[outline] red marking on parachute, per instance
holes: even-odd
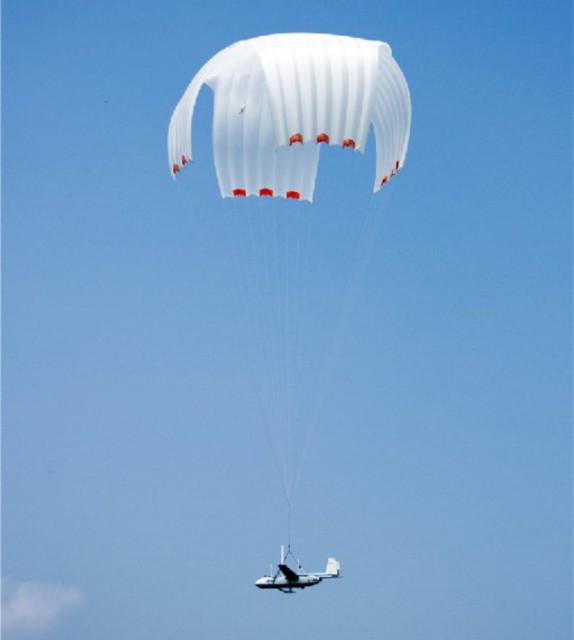
[[[317,135],[316,140],[317,143],[324,143],[329,144],[329,139],[330,141],[329,135],[325,133],[324,133]]]
[[[398,159],[395,164],[395,169],[397,172],[400,167],[400,162]]]
[[[286,198],[291,199],[296,199],[296,200],[300,199],[300,193],[297,191],[287,191],[286,194]]]
[[[179,172],[180,172],[180,168],[178,164],[177,163],[173,163],[172,168],[172,172],[175,174]]]
[[[289,138],[289,142],[290,146],[294,144],[295,143],[303,143],[303,139],[302,134],[298,133],[293,135]]]
[[[244,197],[248,194],[246,194],[246,190],[241,188],[237,188],[232,190],[234,191],[232,192],[234,197]]]
[[[262,196],[266,196],[273,197],[273,190],[268,188],[261,188],[259,191],[259,195]]]
[[[389,176],[385,176],[382,180],[381,182],[381,186],[387,183],[389,178],[387,177]]]
[[[356,144],[354,140],[349,138],[344,140],[343,139],[342,146],[344,148],[348,147],[354,149],[355,149]]]

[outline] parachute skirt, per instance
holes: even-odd
[[[317,172],[321,143],[363,152],[371,124],[376,140],[376,173],[373,191],[380,189],[404,164],[408,145],[411,116],[410,96],[406,81],[387,43],[325,34],[280,34],[259,37],[238,42],[218,53],[203,66],[193,79],[172,115],[168,136],[169,163],[173,176],[192,160],[192,118],[198,94],[204,84],[214,91],[213,146],[218,181],[222,197],[257,196],[282,197],[312,201]]]

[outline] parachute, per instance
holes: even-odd
[[[411,108],[408,86],[388,43],[337,35],[296,33],[263,36],[237,42],[212,57],[196,74],[172,115],[168,136],[169,165],[173,176],[192,160],[192,118],[197,97],[204,83],[214,91],[213,146],[217,177],[222,197],[263,196],[312,201],[317,173],[320,149],[323,144],[363,152],[371,125],[374,131],[376,146],[375,192],[388,182],[404,164],[409,140]]]
[[[354,193],[347,193],[339,180],[338,206],[322,212],[319,202],[313,205],[313,216],[305,206],[294,208],[276,198],[312,202],[321,150],[327,146],[341,149],[343,153],[364,152],[371,128],[376,144],[375,193],[404,166],[410,134],[411,106],[407,83],[387,43],[337,35],[300,33],[269,35],[240,41],[215,54],[196,74],[172,114],[168,135],[169,166],[174,178],[192,161],[192,121],[197,98],[204,84],[214,92],[213,151],[221,197],[239,199],[230,206],[221,207],[232,243],[239,289],[244,295],[247,321],[252,332],[251,351],[253,374],[248,378],[261,402],[261,413],[283,481],[289,509],[299,480],[302,463],[319,417],[343,330],[335,331],[342,306],[351,306],[366,257],[365,245],[373,246],[374,197],[368,194],[372,205],[363,211]],[[254,201],[243,199],[247,196],[262,196]],[[214,213],[213,225],[222,220]],[[348,278],[346,295],[340,295]]]

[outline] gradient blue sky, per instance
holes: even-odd
[[[7,638],[142,640],[162,638],[291,638],[295,630],[311,638],[394,640],[569,640],[572,634],[571,239],[572,189],[572,7],[570,2],[350,1],[239,2],[7,0],[2,3],[3,55],[3,569],[6,603],[13,606]],[[413,123],[407,164],[388,192],[372,197],[373,149],[360,158],[322,157],[314,210],[344,226],[366,207],[379,211],[377,241],[349,314],[316,431],[307,456],[293,514],[293,543],[307,568],[321,569],[328,553],[340,557],[345,578],[290,597],[256,590],[252,582],[266,571],[285,538],[285,502],[252,389],[260,362],[248,363],[253,349],[242,314],[229,236],[222,232],[222,219],[249,206],[219,199],[210,152],[209,98],[200,99],[194,167],[175,184],[167,173],[166,134],[170,114],[194,73],[214,53],[238,39],[288,31],[322,31],[389,41],[412,90]],[[324,245],[326,263],[345,251],[340,237]],[[311,373],[320,367],[310,352],[301,366]],[[32,617],[18,616],[24,602],[31,602]]]

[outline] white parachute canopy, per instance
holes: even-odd
[[[410,95],[406,81],[387,43],[337,35],[300,33],[270,35],[237,42],[218,53],[203,66],[193,79],[172,115],[168,136],[169,164],[174,175],[192,159],[192,120],[195,103],[201,87],[206,83],[214,92],[213,148],[218,180],[222,197],[255,195],[284,197],[312,201],[321,142],[363,152],[371,123],[376,137],[376,173],[374,187],[375,192],[392,177],[404,163],[408,145],[411,117]]]

